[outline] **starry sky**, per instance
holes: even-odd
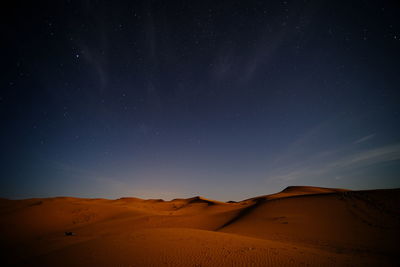
[[[361,189],[400,187],[400,10],[395,1],[326,1],[314,0],[280,1],[13,1],[2,8],[2,66],[0,104],[1,128],[0,134],[1,152],[0,196],[10,198],[65,196],[116,198],[126,196],[168,199],[198,195],[219,200],[237,200],[277,192],[290,185],[307,185]]]

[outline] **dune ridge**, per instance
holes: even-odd
[[[390,189],[355,191],[340,189],[304,186],[290,186],[278,193],[256,197],[236,202],[221,202],[198,196],[186,199],[174,199],[170,201],[159,199],[148,200],[131,197],[112,200],[63,197],[19,200],[0,199],[0,242],[2,251],[6,252],[5,263],[10,265],[43,266],[69,266],[73,265],[88,266],[113,266],[275,266],[279,265],[296,266],[335,266],[339,265],[354,266],[396,266],[399,262],[397,255],[400,251],[398,241],[400,234],[400,189]],[[66,236],[64,232],[72,232],[73,236]]]

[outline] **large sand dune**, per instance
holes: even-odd
[[[288,187],[280,193],[252,198],[240,202],[226,203],[198,197],[165,201],[157,199],[149,200],[134,198],[123,198],[116,200],[97,199],[59,198],[17,200],[0,199],[0,238],[3,261],[7,265],[52,266],[256,266],[398,266],[400,251],[400,189],[360,191],[311,187]],[[69,237],[64,233],[73,232]]]

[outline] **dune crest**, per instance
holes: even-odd
[[[290,186],[278,193],[252,198],[238,202],[221,202],[197,196],[191,198],[166,201],[159,199],[148,200],[131,197],[126,197],[114,200],[73,198],[67,197],[14,200],[0,199],[0,236],[1,246],[6,255],[5,262],[10,265],[66,266],[76,265],[87,266],[131,265],[146,266],[250,266],[302,265],[319,266],[334,266],[343,265],[364,266],[389,265],[398,262],[397,257],[400,251],[397,238],[400,234],[400,189],[359,191],[305,186]]]
[[[338,192],[351,191],[347,189],[333,188],[316,187],[312,186],[289,186],[280,192],[284,192],[288,193],[288,192],[301,194],[302,193],[316,193],[314,194],[323,193],[331,193]]]

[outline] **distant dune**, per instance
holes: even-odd
[[[33,266],[400,266],[400,189],[358,191],[302,186],[291,186],[276,194],[261,196],[237,202],[231,201],[227,203],[199,197],[166,201],[159,199],[146,200],[137,198],[121,198],[116,200],[72,198],[68,197],[16,200],[0,199],[0,241],[4,265]]]

